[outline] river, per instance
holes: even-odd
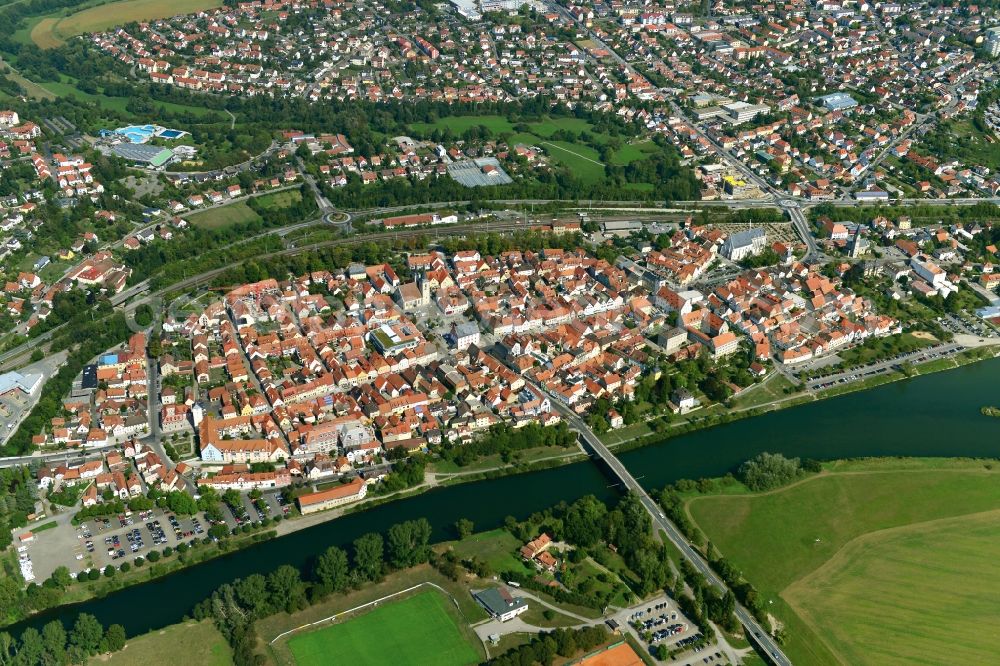
[[[740,462],[765,450],[819,460],[865,456],[947,456],[1000,457],[1000,422],[978,412],[983,405],[1000,403],[1000,358],[982,362],[698,431],[622,454],[621,460],[647,488],[659,488],[678,479],[718,476],[734,469]],[[16,635],[26,626],[38,627],[56,617],[69,626],[80,611],[94,614],[103,625],[122,624],[130,636],[175,623],[220,584],[254,573],[266,573],[285,563],[301,567],[330,545],[345,546],[364,532],[384,532],[391,524],[423,516],[434,525],[433,540],[449,539],[454,522],[462,517],[473,520],[478,530],[497,527],[508,514],[520,518],[564,500],[572,501],[589,493],[608,500],[616,493],[595,465],[588,461],[542,471],[446,487],[356,513],[264,542],[153,581],[124,589],[100,599],[52,609],[6,630]]]

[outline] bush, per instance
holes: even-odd
[[[181,542],[183,543],[178,544],[177,549],[178,553],[183,553],[187,551],[189,547],[187,543]]]
[[[800,463],[798,458],[789,459],[782,455],[764,452],[742,464],[738,469],[737,476],[751,491],[765,491],[782,486],[796,479],[801,473]]]

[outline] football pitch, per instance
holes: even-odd
[[[319,666],[331,663],[331,656],[335,654],[337,663],[362,665],[401,664],[416,666],[462,666],[479,663],[480,654],[466,638],[453,618],[446,599],[436,591],[427,591],[397,602],[390,602],[358,617],[291,638],[287,644],[298,666]]]

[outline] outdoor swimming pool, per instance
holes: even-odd
[[[160,137],[166,139],[177,139],[188,134],[187,132],[181,130],[165,128],[157,125],[149,124],[144,125],[136,125],[119,128],[113,131],[116,134],[125,137],[130,142],[134,144],[143,144],[153,137]]]

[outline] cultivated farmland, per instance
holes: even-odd
[[[1000,474],[977,461],[887,461],[838,464],[831,471],[779,490],[763,494],[699,497],[689,501],[688,512],[719,550],[755,585],[777,619],[786,625],[788,655],[795,663],[909,663],[911,634],[919,629],[907,626],[910,617],[934,618],[946,608],[955,627],[991,620],[978,609],[975,594],[992,595],[987,579],[994,578],[997,546],[974,548],[972,543],[1000,533],[1000,516],[967,537],[973,541],[959,546],[961,561],[946,556],[951,537],[938,539],[939,550],[930,549],[926,540],[893,536],[893,529],[915,526],[917,533],[943,530],[950,534],[971,515],[1000,509]],[[939,623],[924,638],[944,651],[955,643],[946,624]],[[960,639],[967,650],[995,650],[994,638],[976,632]],[[947,597],[973,595],[964,606]],[[957,575],[967,582],[956,588]],[[821,586],[826,594],[817,596],[816,586]],[[858,627],[872,625],[863,633]]]
[[[221,6],[222,2],[215,0],[177,0],[170,2],[163,0],[123,0],[89,7],[64,17],[51,16],[41,19],[31,31],[31,40],[41,48],[51,48],[63,44],[67,38],[86,33],[102,31],[115,26],[135,21],[144,21],[200,11]]]
[[[918,524],[869,534],[852,541],[817,571],[793,584],[782,594],[810,627],[821,633],[839,659],[847,664],[989,663],[1000,653],[1000,635],[995,630],[997,619],[996,600],[1000,587],[1000,510],[972,516]]]

